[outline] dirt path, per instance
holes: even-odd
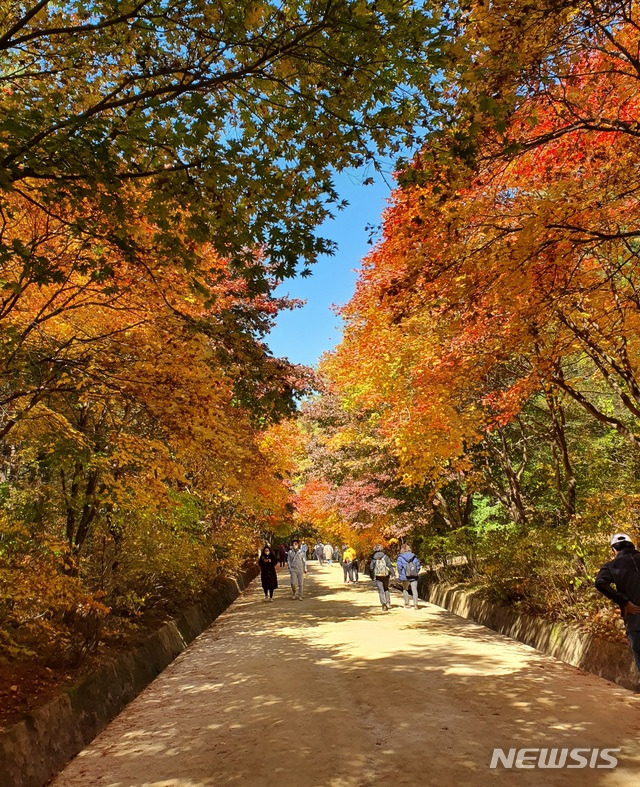
[[[417,612],[403,609],[400,594],[395,594],[393,611],[382,613],[369,581],[353,588],[342,586],[341,568],[310,566],[305,601],[291,601],[284,574],[274,603],[263,603],[261,589],[256,583],[59,775],[54,787],[198,787],[217,785],[351,787],[508,784],[529,785],[636,785],[640,783],[640,697],[547,657],[534,650],[428,604]],[[510,770],[488,768],[493,748],[619,747],[619,766],[614,769]]]

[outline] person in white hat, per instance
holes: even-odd
[[[595,579],[595,586],[598,591],[613,601],[619,606],[624,622],[626,631],[637,668],[640,672],[640,554],[636,549],[630,537],[623,533],[618,533],[610,538],[610,546],[615,555],[613,560],[602,566]]]

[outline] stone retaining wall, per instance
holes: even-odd
[[[31,712],[15,725],[0,733],[0,787],[41,787],[56,775],[72,757],[77,754],[133,699],[233,602],[257,574],[257,566],[246,569],[236,580],[227,580],[203,599],[163,625],[140,645],[124,653],[86,676],[76,684],[61,691],[59,696]]]
[[[429,575],[422,575],[419,582],[419,596],[464,618],[472,620],[535,648],[560,660],[630,689],[640,690],[640,677],[630,650],[625,642],[614,642],[599,638],[565,622],[554,622],[520,613],[512,609],[491,603],[461,585],[454,586],[433,580]]]

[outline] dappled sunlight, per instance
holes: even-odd
[[[197,786],[231,784],[369,787],[380,783],[380,773],[397,785],[412,787],[428,773],[428,783],[440,785],[511,783],[514,771],[487,768],[494,747],[621,747],[620,766],[615,772],[561,770],[545,776],[544,784],[626,785],[637,781],[630,776],[640,765],[640,748],[636,740],[640,719],[637,699],[627,691],[550,659],[534,650],[426,603],[418,612],[398,606],[382,614],[372,585],[340,587],[341,571],[311,568],[304,602],[293,602],[285,595],[284,574],[276,602],[264,604],[255,585],[182,655],[62,774],[55,787],[145,787],[153,785]],[[519,783],[533,785],[541,782],[538,772],[518,770]]]

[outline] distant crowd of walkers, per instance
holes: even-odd
[[[624,533],[617,533],[609,540],[614,559],[603,565],[595,579],[595,588],[619,606],[636,666],[640,671],[640,554],[636,549],[630,536]],[[391,609],[391,598],[389,588],[390,579],[396,575],[402,584],[404,604],[406,608],[418,609],[418,578],[421,568],[420,561],[407,544],[401,547],[395,566],[381,545],[377,545],[369,562],[369,572],[377,590],[382,611]],[[262,550],[259,561],[265,601],[272,601],[274,590],[278,587],[277,564],[289,567],[292,600],[302,600],[307,563],[308,548],[305,542],[293,539],[290,547],[280,545],[276,553],[266,544]],[[344,543],[340,549],[331,545],[317,542],[312,553],[321,565],[331,565],[333,561],[339,561],[342,567],[345,584],[357,584],[359,580],[359,566],[356,551]]]
[[[404,544],[396,561],[395,567],[381,545],[377,545],[369,562],[369,574],[377,590],[382,610],[387,611],[392,607],[389,587],[390,578],[397,576],[402,584],[405,608],[418,609],[418,578],[421,568],[420,560],[411,550],[409,546]],[[265,545],[258,560],[261,572],[261,579],[265,601],[272,601],[274,590],[278,587],[277,564],[281,567],[287,566],[290,575],[291,595],[292,600],[303,600],[304,586],[304,577],[307,572],[308,546],[304,541],[293,539],[290,546],[281,544],[275,553],[269,545]],[[339,548],[328,543],[317,542],[312,551],[319,564],[331,566],[333,562],[339,562],[343,569],[343,584],[357,584],[359,580],[359,562],[356,552],[351,546],[344,544]]]

